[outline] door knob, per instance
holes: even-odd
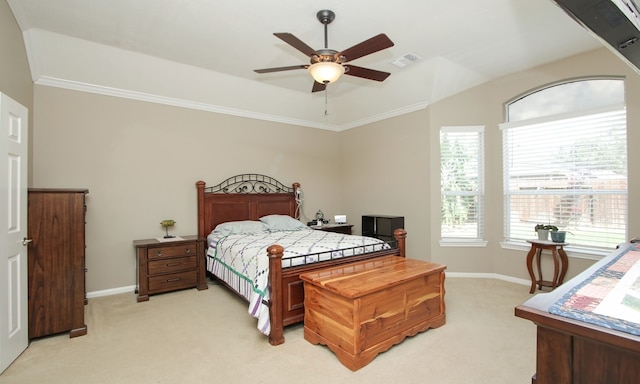
[[[22,243],[25,247],[27,245],[33,241],[32,239],[28,239],[25,237],[24,239],[23,237]]]

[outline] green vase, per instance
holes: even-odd
[[[551,238],[553,242],[564,243],[565,241],[566,235],[566,231],[555,231],[551,232]]]

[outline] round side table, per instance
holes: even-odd
[[[540,291],[543,286],[554,289],[562,284],[568,268],[568,258],[563,247],[569,244],[545,240],[526,240],[531,244],[531,248],[526,257],[526,264],[531,280],[531,284],[530,293],[534,293],[536,285]],[[542,276],[541,265],[542,250],[550,250],[554,265],[553,280],[544,280]],[[537,273],[537,278],[534,273],[533,266],[534,257],[536,259]]]

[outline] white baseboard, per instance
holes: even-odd
[[[530,280],[517,278],[510,276],[498,274],[490,273],[475,273],[453,272],[445,272],[447,277],[468,278],[485,278],[496,279],[518,284],[528,286],[532,285]]]
[[[127,293],[131,293],[135,292],[136,286],[137,285],[131,285],[133,286],[128,286],[110,289],[90,292],[87,293],[87,298],[93,298],[97,297],[114,295],[118,294]]]
[[[453,272],[445,272],[447,277],[462,278],[483,278],[496,279],[518,284],[527,286],[531,286],[531,281],[504,275],[491,273],[475,273]],[[128,286],[104,290],[89,292],[87,294],[87,298],[92,298],[127,293],[135,293],[136,285],[131,286]]]

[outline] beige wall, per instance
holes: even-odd
[[[136,267],[133,239],[160,237],[164,232],[159,224],[162,219],[169,218],[178,221],[172,233],[179,235],[196,234],[196,180],[203,180],[212,185],[238,173],[259,173],[271,176],[286,184],[300,182],[305,193],[304,213],[312,217],[319,208],[332,215],[340,207],[339,136],[336,132],[285,125],[200,111],[41,86],[35,86],[35,132],[33,137],[34,187],[69,187],[89,189],[87,219],[87,290],[91,292],[134,285]]]
[[[305,215],[310,218],[320,208],[330,217],[338,213],[347,214],[357,233],[361,230],[359,217],[365,213],[405,215],[409,256],[446,264],[450,272],[495,274],[528,280],[524,259],[525,249],[503,249],[500,244],[502,237],[502,174],[501,135],[497,125],[503,121],[503,102],[532,88],[563,79],[586,75],[627,75],[629,127],[637,125],[639,112],[636,108],[640,78],[605,49],[497,80],[437,103],[424,110],[339,133],[274,123],[41,86],[35,87],[34,187],[85,187],[90,189],[87,223],[87,285],[89,292],[129,286],[135,284],[135,258],[131,243],[133,239],[161,236],[159,221],[164,218],[177,219],[176,234],[189,234],[195,232],[195,180],[215,182],[238,173],[251,172],[268,174],[286,183],[301,181],[305,194]],[[444,125],[486,125],[487,248],[439,247],[439,128]],[[593,261],[573,256],[570,263],[569,278],[590,265]],[[629,182],[631,210],[640,191],[639,180],[633,179]],[[640,223],[632,216],[630,220],[630,235],[640,234]],[[634,151],[630,151],[630,176],[638,173]],[[640,140],[634,129],[629,129],[630,148]]]
[[[5,0],[0,0],[0,91],[29,109],[29,137],[32,133],[33,109],[33,84],[21,30],[18,25],[10,8]],[[32,169],[30,160],[29,169]]]
[[[430,191],[429,156],[431,150],[429,146],[428,109],[341,132],[342,160],[343,164],[341,176],[342,206],[349,219],[354,225],[354,232],[361,233],[360,216],[368,214],[395,215],[404,216],[408,232],[407,251],[412,258],[429,259],[428,252],[432,239],[432,233],[428,231]]]
[[[31,110],[33,102],[33,86],[22,34],[10,8],[5,0],[0,0],[0,92],[2,92]]]
[[[636,129],[640,124],[640,76],[624,64],[608,50],[603,48],[583,55],[505,77],[482,85],[432,105],[426,110],[347,131],[342,134],[343,161],[351,166],[345,168],[342,175],[343,189],[343,205],[348,213],[374,209],[379,213],[404,215],[408,234],[409,256],[446,264],[449,272],[496,274],[529,280],[523,259],[527,248],[515,249],[503,249],[500,243],[503,239],[502,160],[501,133],[497,126],[504,121],[503,110],[504,103],[530,90],[550,83],[582,76],[625,76],[628,121],[629,161],[629,212],[638,212],[640,201],[640,178],[634,176],[640,174],[640,154],[633,149],[640,144],[640,131]],[[486,179],[486,237],[488,244],[485,248],[473,247],[441,247],[438,241],[440,237],[439,127],[459,125],[485,125]],[[581,255],[570,254],[569,277],[573,276],[594,262]],[[640,236],[640,216],[631,214],[629,220],[629,236]]]

